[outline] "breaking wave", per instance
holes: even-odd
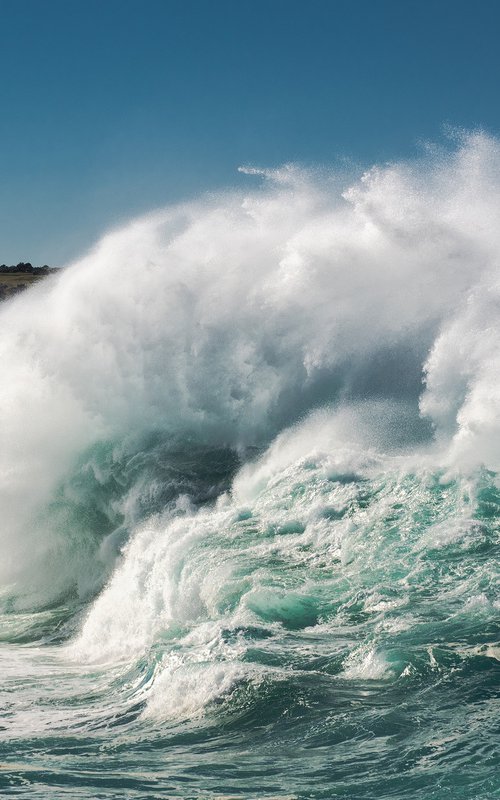
[[[500,444],[500,142],[478,132],[462,137],[453,152],[431,149],[418,161],[377,166],[359,177],[287,166],[275,171],[243,170],[261,176],[258,188],[222,193],[153,213],[107,234],[87,256],[1,307],[2,423],[0,428],[1,624],[9,681],[24,675],[17,706],[4,722],[12,742],[40,741],[32,759],[46,772],[47,798],[64,780],[46,737],[64,741],[73,730],[77,768],[87,746],[103,781],[112,769],[108,748],[126,746],[122,783],[94,783],[104,798],[144,792],[150,781],[173,796],[304,797],[364,797],[435,797],[486,798],[499,788],[493,766],[494,680],[499,658],[497,580]],[[158,747],[167,740],[175,743],[171,779],[161,771]],[[13,768],[9,791],[27,779],[22,770]],[[72,796],[85,796],[85,779],[77,773]],[[301,769],[294,778],[285,754],[293,751]]]

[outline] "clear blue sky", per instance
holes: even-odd
[[[0,264],[22,260],[59,265],[83,251],[109,226],[132,215],[199,192],[250,180],[235,171],[241,163],[274,166],[290,160],[326,164],[347,156],[363,164],[414,154],[419,139],[440,140],[443,124],[500,131],[500,3],[496,0],[179,0],[0,0],[1,49],[0,204]]]

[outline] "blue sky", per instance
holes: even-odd
[[[251,180],[235,171],[241,163],[272,167],[288,161],[331,164],[348,157],[363,165],[414,155],[421,140],[440,141],[444,125],[500,131],[500,2],[489,0],[253,0],[0,0],[1,50],[0,87],[0,262],[13,263],[22,260],[59,265],[83,252],[105,229],[135,214],[202,192]]]

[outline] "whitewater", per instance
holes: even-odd
[[[498,595],[500,502],[500,140],[479,132],[457,135],[452,146],[426,146],[420,157],[370,168],[308,169],[291,164],[270,171],[243,166],[238,189],[221,191],[151,213],[107,233],[88,254],[0,307],[0,795],[28,798],[238,798],[382,800],[489,800],[500,795],[500,599]]]

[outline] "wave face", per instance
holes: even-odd
[[[500,489],[500,143],[482,134],[465,135],[452,153],[431,148],[420,161],[375,167],[360,177],[288,167],[263,173],[255,190],[220,194],[151,214],[105,236],[85,258],[2,306],[0,468],[2,722],[0,790],[13,795],[90,797],[393,798],[492,798],[500,789],[496,739],[500,650],[498,580]]]

